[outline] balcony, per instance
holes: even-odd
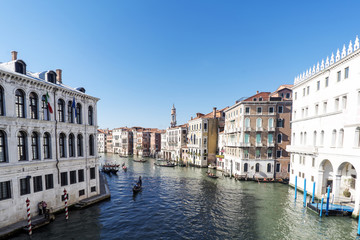
[[[257,147],[262,147],[264,145],[260,142],[256,142],[255,145]]]
[[[246,127],[245,126],[244,131],[248,131],[247,132],[251,131],[251,127]]]
[[[235,142],[230,142],[226,144],[226,146],[231,147],[239,147],[240,144]]]
[[[268,131],[270,132],[274,132],[275,130],[275,128],[273,127],[268,127]]]
[[[318,154],[318,147],[310,146],[305,146],[295,145],[297,146],[291,145],[287,145],[286,150],[287,151],[292,153],[307,154]]]
[[[267,142],[267,146],[270,147],[274,147],[275,146],[274,142]]]
[[[256,131],[263,131],[263,128],[261,127],[256,127]]]
[[[252,145],[249,143],[239,143],[239,146],[242,147],[249,147]]]

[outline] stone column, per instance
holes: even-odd
[[[356,192],[354,198],[355,196],[355,201],[354,210],[352,214],[353,217],[357,217],[359,216],[359,212],[360,196],[360,180],[358,177],[356,180],[356,187],[355,185]]]
[[[332,193],[334,197],[334,203],[338,202],[340,201],[340,197],[341,193],[340,194],[341,179],[341,175],[336,174],[334,180],[333,185],[333,189]]]
[[[323,180],[324,170],[320,170],[319,168],[318,173],[318,182],[316,183],[317,187],[316,185],[316,191],[315,195],[317,195],[321,196],[323,194],[322,190],[323,188],[323,184],[324,178]]]

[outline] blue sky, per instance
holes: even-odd
[[[0,62],[10,61],[10,51],[15,50],[19,52],[18,57],[26,61],[28,70],[35,72],[59,68],[63,69],[63,83],[73,87],[85,86],[88,94],[101,98],[98,104],[98,122],[100,128],[112,128],[124,126],[136,126],[166,128],[170,123],[170,113],[173,102],[177,109],[177,119],[179,124],[185,123],[198,112],[206,113],[212,111],[212,107],[222,108],[233,104],[239,98],[253,95],[257,91],[274,91],[280,84],[292,84],[295,76],[327,57],[360,34],[360,26],[359,1],[264,1],[162,0],[94,1],[37,1],[1,0],[0,27]]]

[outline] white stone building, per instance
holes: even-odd
[[[106,135],[103,130],[99,129],[98,128],[97,143],[98,153],[104,153],[106,148]]]
[[[182,157],[182,148],[186,147],[187,143],[187,129],[188,125],[184,123],[184,125],[177,126],[169,128],[166,131],[166,149],[163,150],[163,155],[166,160],[177,161],[183,160]]]
[[[115,130],[114,128],[112,132],[113,142],[113,153],[119,154],[121,152],[122,146],[122,137],[121,137],[123,130],[122,128],[115,128]]]
[[[70,205],[89,197],[99,194],[99,177],[96,142],[97,128],[97,103],[99,99],[86,94],[83,88],[74,89],[63,84],[61,76],[61,70],[32,73],[26,70],[26,65],[24,61],[17,59],[17,53],[12,51],[12,61],[0,64],[0,223],[1,227],[26,219],[26,200],[30,199],[31,215],[38,215],[38,202],[46,201],[49,209],[54,211],[64,208],[63,190],[67,190]]]
[[[299,188],[303,189],[305,178],[308,193],[312,193],[313,181],[316,185],[315,195],[319,197],[326,193],[326,187],[330,186],[334,202],[352,202],[355,209],[353,214],[358,216],[360,200],[360,178],[356,176],[360,169],[360,70],[360,59],[359,40],[357,36],[354,45],[350,42],[347,48],[344,46],[340,53],[340,50],[315,65],[295,79],[293,88],[293,103],[292,138],[291,145],[287,149],[291,154],[291,165],[290,184],[294,186],[296,175]]]

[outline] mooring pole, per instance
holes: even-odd
[[[328,216],[329,205],[330,191],[330,184],[327,188],[327,195],[326,210],[326,216]]]
[[[313,187],[312,200],[311,202],[314,203],[315,189],[315,182],[313,182]]]
[[[304,202],[303,204],[305,208],[306,206],[306,205],[307,192],[305,189],[304,191],[304,201],[303,199]]]
[[[297,197],[297,176],[295,176],[295,201]]]
[[[358,228],[357,235],[360,235],[360,217],[359,215],[358,222]]]
[[[323,209],[323,203],[324,199],[322,196],[321,202],[320,213],[320,217],[322,217]]]

